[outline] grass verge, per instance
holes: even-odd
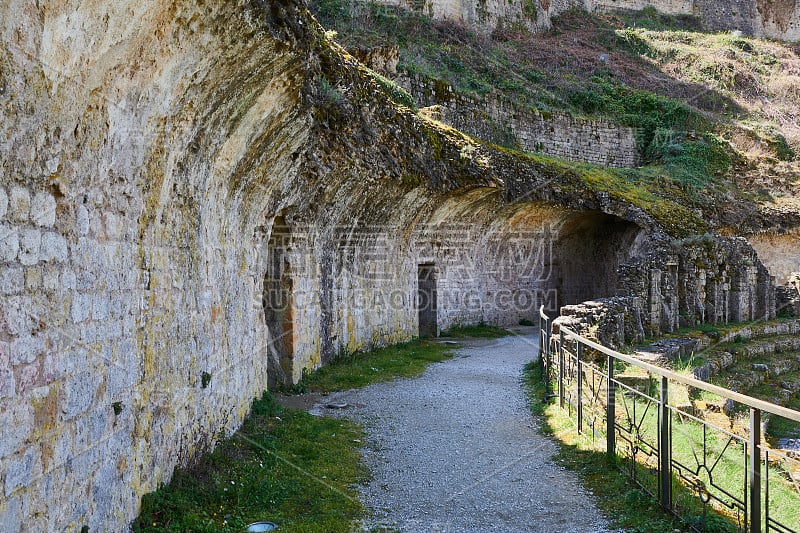
[[[267,519],[278,523],[282,531],[331,533],[351,531],[355,522],[363,516],[364,511],[353,485],[368,478],[368,472],[361,462],[359,448],[363,433],[357,425],[348,421],[314,417],[302,411],[282,408],[275,402],[269,393],[254,402],[251,413],[238,432],[218,445],[215,451],[202,457],[193,468],[176,470],[171,483],[144,497],[141,514],[132,524],[133,532],[241,532],[248,523]]]
[[[441,333],[441,337],[462,338],[501,338],[509,335],[510,333],[507,329],[496,326],[482,324],[471,326],[462,326],[456,327],[446,330]]]
[[[524,382],[528,393],[530,406],[533,413],[541,419],[543,433],[558,442],[557,462],[580,475],[588,488],[596,497],[598,504],[606,516],[612,520],[612,526],[636,533],[662,533],[666,531],[684,531],[685,527],[677,518],[661,509],[658,502],[643,492],[633,487],[628,478],[609,462],[605,455],[593,449],[577,434],[574,423],[556,404],[544,401],[547,391],[542,379],[541,368],[536,361],[526,367],[524,374]]]
[[[678,510],[680,519],[662,510],[657,501],[632,485],[627,470],[635,470],[635,477],[653,493],[657,492],[657,476],[653,459],[640,454],[637,463],[613,464],[607,457],[603,445],[577,434],[575,423],[566,412],[555,404],[543,401],[546,392],[538,365],[528,365],[524,378],[529,392],[532,410],[542,418],[544,431],[559,443],[558,461],[581,475],[615,525],[631,532],[652,533],[666,531],[685,531],[691,528],[708,533],[731,533],[741,530],[741,524],[727,507],[729,494],[742,496],[741,490],[746,483],[746,474],[742,467],[744,452],[740,444],[734,443],[726,432],[710,431],[687,417],[672,416],[672,457],[675,464],[685,465],[691,478],[692,465],[703,463],[710,468],[714,476],[701,466],[691,488],[675,476],[672,484],[674,508]],[[797,488],[789,480],[789,469],[794,466],[788,462],[779,466],[772,465],[769,488],[770,516],[779,523],[793,525],[800,520]],[[652,444],[656,441],[657,413],[646,402],[626,394],[627,400],[618,393],[617,404],[624,406],[627,413],[633,412],[637,421],[639,438]],[[725,501],[725,505],[713,501],[705,508],[697,495],[697,486],[707,487]],[[601,434],[597,441],[605,442]],[[619,438],[617,446],[623,445]]]
[[[311,416],[304,411],[280,407],[268,392],[254,402],[250,414],[239,431],[218,444],[214,452],[205,455],[191,468],[176,470],[171,483],[144,497],[140,515],[131,526],[134,533],[175,532],[240,532],[251,522],[265,520],[277,522],[282,532],[321,533],[350,532],[366,513],[353,486],[368,479],[370,473],[361,462],[362,428],[349,421]],[[419,375],[430,363],[447,360],[453,347],[426,340],[415,341],[339,358],[330,365],[305,376],[301,389],[329,392],[365,386],[376,382]]]
[[[450,357],[453,346],[447,346],[435,341],[419,339],[409,342],[380,348],[367,352],[357,352],[350,354],[341,355],[329,364],[305,375],[297,388],[301,392],[309,391],[318,392],[333,392],[363,387],[374,383],[388,381],[402,377],[406,378],[420,375],[431,363],[444,361]]]

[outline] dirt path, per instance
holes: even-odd
[[[324,400],[328,403],[346,402],[350,407],[337,412],[319,405],[311,411],[348,417],[365,425],[370,437],[365,450],[366,461],[374,474],[372,481],[361,489],[363,498],[373,514],[364,531],[391,530],[437,532],[604,532],[607,526],[585,489],[581,487],[575,475],[554,464],[551,459],[555,445],[537,433],[536,422],[530,415],[520,381],[522,368],[534,355],[535,336],[531,334],[488,341],[471,341],[457,351],[453,360],[433,365],[419,378],[374,385],[364,389],[331,395]]]

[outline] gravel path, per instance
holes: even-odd
[[[362,489],[362,498],[373,514],[364,531],[398,530],[404,532],[513,532],[582,533],[608,531],[604,520],[575,476],[552,462],[555,445],[537,433],[536,421],[531,417],[520,382],[522,367],[533,357],[536,338],[527,327],[527,335],[487,341],[471,341],[457,351],[452,360],[432,365],[421,377],[381,384],[329,396],[325,403],[346,402],[350,407],[339,412],[317,405],[312,412],[343,416],[364,424],[370,436],[364,454],[375,478]]]

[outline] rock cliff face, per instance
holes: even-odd
[[[482,320],[505,324],[532,317],[542,301],[551,308],[615,292],[621,280],[617,267],[640,255],[643,243],[670,228],[667,212],[688,220],[679,206],[653,213],[585,182],[574,172],[546,160],[493,150],[391,101],[397,95],[327,38],[300,2],[72,1],[43,3],[21,0],[0,5],[0,145],[0,420],[5,431],[0,442],[0,531],[121,530],[137,513],[140,497],[169,479],[176,464],[184,464],[240,425],[252,400],[271,383],[291,382],[341,352],[407,339],[419,333]],[[600,273],[595,284],[580,274],[591,268]]]

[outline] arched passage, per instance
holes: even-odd
[[[639,237],[644,234],[638,225],[615,216],[599,212],[587,212],[571,216],[558,228],[553,245],[551,277],[551,287],[555,290],[558,307],[580,303],[589,300],[616,295],[618,291],[618,267],[636,255]]]
[[[291,229],[282,216],[277,216],[274,222],[267,247],[267,259],[264,280],[263,305],[269,340],[268,353],[269,358],[268,365],[269,387],[291,384],[293,372],[294,340],[293,313],[293,280],[289,255],[291,240]]]

